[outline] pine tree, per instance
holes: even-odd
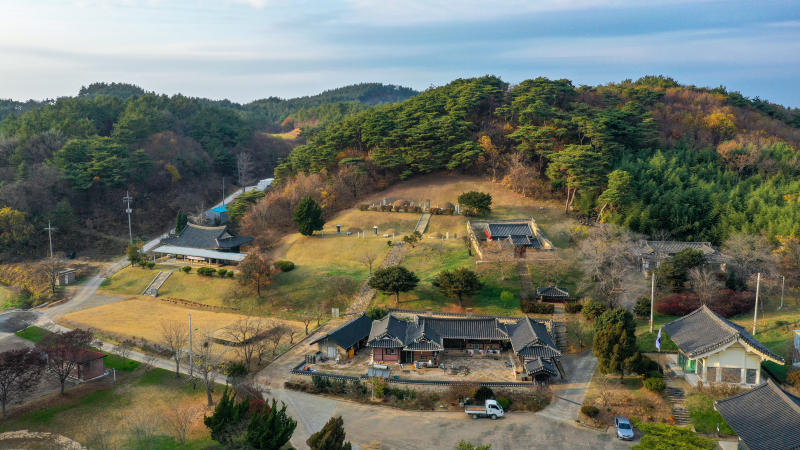
[[[274,398],[270,408],[264,407],[260,413],[254,413],[247,428],[246,437],[247,443],[253,448],[257,450],[279,450],[282,446],[288,442],[297,426],[297,421],[292,419],[286,412],[286,404],[282,402],[282,408],[278,409],[276,404],[277,402]]]
[[[402,266],[393,266],[376,270],[373,275],[369,280],[368,284],[372,288],[385,293],[395,294],[397,303],[399,306],[399,294],[402,292],[407,292],[412,290],[416,287],[420,280],[415,273]]]
[[[602,373],[619,373],[621,382],[624,377],[625,370],[633,371],[638,366],[638,362],[641,357],[637,346],[635,337],[630,339],[622,321],[615,324],[610,324],[600,331],[595,334],[593,352],[599,361],[598,368]]]
[[[457,297],[459,301],[459,306],[462,306],[462,297],[465,295],[470,296],[483,289],[484,285],[473,271],[466,268],[451,270],[444,270],[436,275],[431,285],[441,294],[450,297]]]
[[[299,203],[294,212],[294,222],[297,223],[299,232],[304,236],[308,236],[312,235],[314,231],[323,229],[324,221],[322,214],[322,207],[310,196],[304,199]]]
[[[210,430],[212,439],[223,444],[230,443],[242,433],[243,429],[243,425],[248,416],[249,404],[248,400],[243,400],[237,403],[235,400],[235,393],[226,387],[220,400],[211,416],[204,417],[204,423]]]
[[[343,426],[343,418],[339,416],[330,419],[322,429],[318,432],[313,434],[306,442],[312,450],[352,450],[351,442],[344,442],[346,435]]]
[[[182,212],[178,212],[176,219],[176,223],[175,232],[176,234],[180,234],[187,225],[188,223],[188,218],[186,214]]]

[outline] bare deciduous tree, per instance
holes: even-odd
[[[78,329],[67,332],[57,332],[46,335],[37,345],[37,350],[42,353],[47,355],[47,366],[58,378],[61,384],[61,394],[64,394],[65,384],[66,380],[78,366],[89,347],[95,344],[94,336],[90,333],[83,330]]]
[[[272,355],[273,357],[277,354],[277,349],[284,337],[288,333],[289,327],[282,324],[278,324],[269,330],[266,340],[272,348]]]
[[[117,421],[107,417],[95,417],[86,423],[83,433],[83,441],[89,449],[96,450],[115,450],[119,449],[121,445],[117,436]]]
[[[142,450],[149,450],[154,448],[156,435],[159,430],[159,424],[158,417],[149,411],[142,408],[134,408],[126,413],[126,421],[130,439],[136,444],[136,448]]]
[[[185,450],[185,445],[189,434],[193,430],[198,409],[197,407],[182,407],[179,405],[172,405],[164,414],[164,422],[168,431],[180,444],[181,450]]]
[[[553,285],[558,285],[559,283],[570,270],[571,264],[567,261],[560,259],[550,259],[546,261],[537,261],[532,264],[533,265],[532,270],[539,273],[546,278],[548,284]]]
[[[706,304],[710,302],[714,292],[718,288],[718,284],[715,274],[707,267],[701,266],[690,269],[688,274],[693,290],[698,296],[702,304]]]
[[[741,233],[734,233],[724,244],[723,249],[726,256],[730,258],[732,267],[728,268],[732,270],[744,280],[746,280],[756,273],[769,274],[775,273],[777,268],[777,262],[775,254],[772,251],[772,247],[764,236]]]
[[[246,152],[240,152],[236,157],[237,166],[238,184],[241,187],[246,187],[253,179],[254,165],[250,153]]]
[[[61,260],[59,256],[61,256],[56,254],[53,258],[48,258],[39,265],[39,273],[42,279],[44,279],[50,285],[52,294],[56,292],[56,287],[58,283],[58,277],[61,271],[65,268],[65,264]]]
[[[590,229],[588,237],[580,242],[577,250],[580,257],[580,266],[586,278],[584,282],[585,287],[593,293],[595,299],[606,302],[611,309],[619,306],[620,302],[626,294],[634,290],[637,284],[641,284],[642,279],[638,271],[635,250],[637,237],[627,230],[607,225],[599,225]]]
[[[274,322],[258,317],[249,317],[226,328],[224,332],[225,337],[229,339],[235,344],[231,349],[244,361],[248,371],[251,370],[253,358],[257,355],[257,351],[260,344],[259,341],[265,338],[267,332],[275,326]]]
[[[133,349],[133,344],[126,341],[114,346],[114,353],[115,353],[125,359],[129,359]]]
[[[352,194],[353,198],[357,199],[364,188],[369,185],[370,179],[365,169],[354,165],[345,165],[339,169],[339,171],[336,176],[341,182]]]
[[[367,250],[359,256],[359,262],[363,263],[364,265],[368,267],[369,271],[370,276],[372,272],[373,265],[378,256],[378,252]]]
[[[447,249],[443,244],[439,243],[438,243],[431,246],[431,250],[438,256],[442,264],[446,263],[445,262],[445,258],[447,254]]]
[[[298,320],[302,322],[304,325],[304,331],[306,336],[308,336],[309,332],[309,327],[311,322],[314,318],[314,316],[310,313],[311,312],[305,311],[298,317]]]
[[[202,226],[208,225],[210,222],[209,218],[205,214],[206,209],[204,203],[202,203],[194,209],[195,211],[188,214],[188,218],[191,223]]]
[[[2,417],[6,418],[6,405],[9,400],[21,397],[38,385],[42,377],[45,367],[44,362],[38,353],[30,351],[26,349],[12,350],[0,353],[0,402],[2,405]]]
[[[189,333],[188,324],[185,325],[179,321],[161,322],[161,333],[162,343],[170,350],[172,359],[175,361],[176,373],[176,379],[180,377],[180,365],[184,349],[188,347]]]
[[[210,407],[214,405],[212,394],[216,381],[217,371],[223,359],[224,352],[218,347],[213,336],[213,331],[206,331],[194,342],[193,355],[193,370],[203,382],[206,389],[208,405]],[[208,330],[214,330],[217,328],[212,326]]]
[[[157,355],[151,353],[145,352],[143,355],[143,359],[144,369],[146,373],[153,368],[155,368],[158,360],[159,359]]]

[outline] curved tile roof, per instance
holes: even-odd
[[[691,313],[664,325],[663,329],[685,354],[690,358],[695,358],[732,342],[737,341],[743,342],[765,358],[783,365],[784,359],[771,351],[748,333],[745,328],[723,318],[704,305]]]
[[[212,227],[201,226],[189,223],[178,236],[165,238],[160,241],[164,244],[173,246],[212,250],[232,248],[251,242],[253,237],[238,236],[225,226]]]
[[[345,349],[350,348],[361,340],[369,336],[371,331],[373,320],[363,314],[362,315],[345,323],[331,332],[310,343],[310,346],[326,339],[330,339]]]

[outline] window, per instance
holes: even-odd
[[[385,354],[387,354],[391,355],[395,354],[395,349],[393,348],[389,348],[385,349]]]
[[[721,368],[721,382],[726,383],[741,383],[742,379],[742,369],[738,368],[729,368]]]
[[[757,375],[757,369],[746,369],[746,383],[749,384],[754,384],[756,383]]]

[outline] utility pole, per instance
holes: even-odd
[[[58,229],[54,227],[53,228],[50,221],[48,221],[48,227],[44,229],[48,231],[49,236],[50,252],[50,257],[53,258],[53,254],[52,235],[52,231],[56,231]]]
[[[225,203],[225,177],[222,177],[223,186],[222,187],[222,204],[224,207]]]
[[[191,314],[189,314],[189,332],[190,330],[189,337],[189,355],[190,369],[189,371],[190,379],[193,375],[193,354],[192,331],[192,323]]]
[[[651,281],[651,308],[650,314],[649,329],[650,333],[653,333],[653,314],[654,306],[654,281],[655,271],[652,272]]]
[[[126,212],[128,216],[129,222],[129,233],[130,243],[133,244],[132,236],[131,217],[132,209],[130,208],[130,204],[133,200],[134,199],[130,196],[128,191],[126,191],[126,195],[123,199],[123,202],[127,202],[127,207]]]
[[[758,306],[760,283],[760,273],[758,273],[757,282],[757,287],[755,305],[754,321],[752,334],[755,336],[756,332],[757,317],[758,311]]]
[[[781,304],[778,310],[781,310],[783,306],[784,302],[784,296],[785,280],[785,276],[782,276],[782,285],[781,300]]]

